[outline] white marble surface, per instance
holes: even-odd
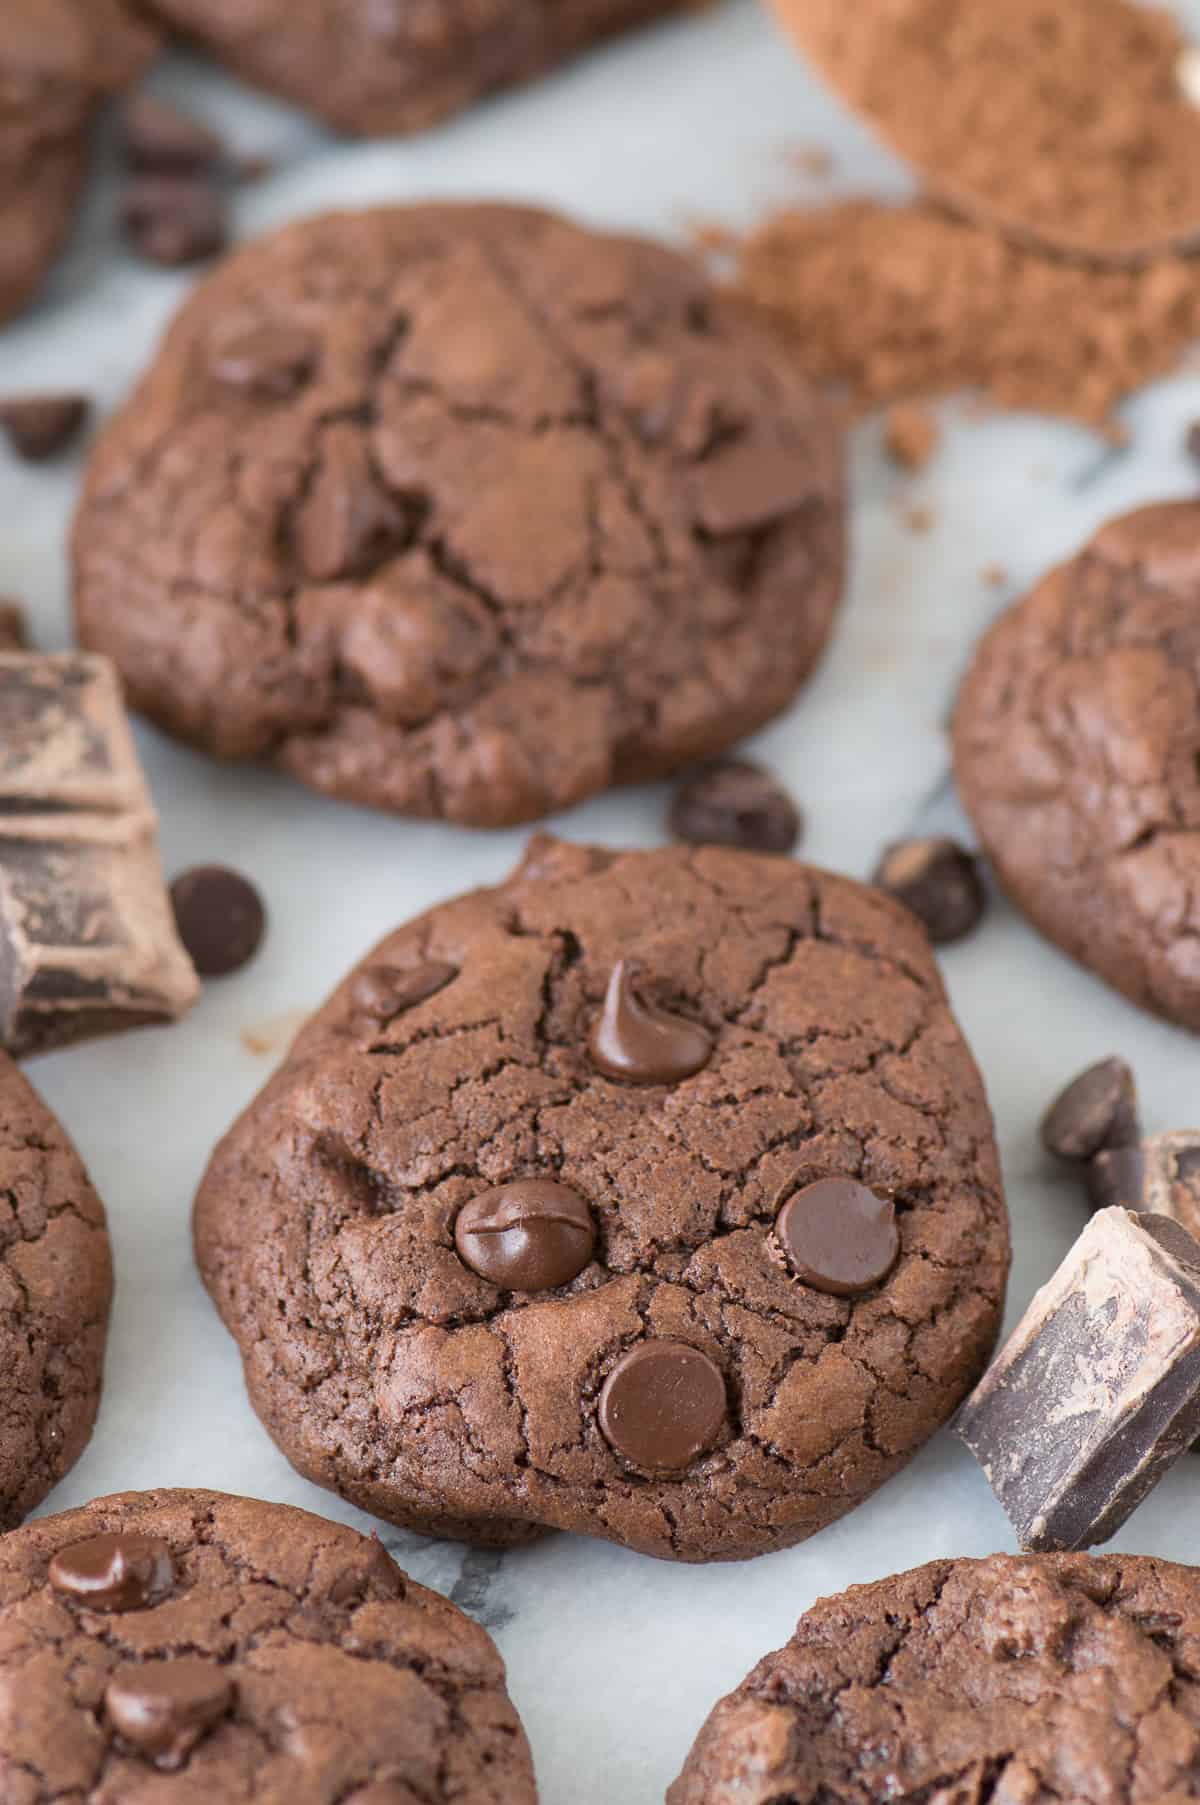
[[[46,1508],[63,1507],[110,1489],[172,1483],[222,1486],[365,1522],[293,1475],[246,1406],[237,1359],[192,1270],[188,1234],[189,1200],[213,1142],[266,1076],[272,1056],[247,1051],[243,1031],[262,1032],[277,1057],[297,1019],[378,936],[415,910],[510,867],[523,834],[479,835],[379,818],[322,801],[269,774],[222,770],[144,730],[140,741],[162,815],[167,868],[222,857],[254,873],[270,902],[273,929],[255,966],[210,990],[185,1026],[127,1036],[41,1060],[32,1073],[87,1157],[110,1211],[120,1277],[104,1404],[94,1443]],[[920,479],[900,479],[880,456],[876,429],[864,427],[854,444],[854,578],[834,648],[809,692],[757,745],[808,808],[808,855],[853,874],[866,874],[882,842],[913,827],[956,823],[942,727],[958,675],[977,632],[1002,602],[1113,512],[1148,498],[1194,491],[1198,476],[1181,451],[1184,428],[1200,411],[1200,375],[1181,375],[1130,404],[1131,449],[1113,454],[1083,432],[1021,416],[972,421],[958,402],[945,408],[945,447]],[[731,5],[646,34],[413,144],[345,145],[194,63],[168,63],[155,84],[222,124],[242,148],[278,154],[278,174],[237,199],[241,235],[329,204],[459,193],[530,197],[600,221],[677,235],[698,215],[746,223],[771,202],[806,190],[786,149],[820,142],[836,151],[835,187],[903,193],[906,178],[819,89],[752,4]],[[534,1747],[545,1805],[655,1805],[711,1703],[788,1632],[814,1596],[933,1557],[1012,1548],[1011,1532],[969,1456],[944,1434],[900,1478],[850,1518],[794,1551],[736,1567],[676,1568],[565,1536],[503,1559],[387,1533],[412,1573],[473,1608],[498,1636]],[[944,960],[956,1004],[982,1064],[998,1119],[1016,1236],[1009,1316],[1020,1310],[1083,1223],[1072,1184],[1044,1169],[1033,1128],[1048,1093],[1086,1060],[1117,1048],[1135,1059],[1155,1129],[1193,1124],[1200,1059],[1195,1041],[1144,1018],[1068,963],[998,902],[981,934]],[[79,383],[114,404],[132,381],[187,280],[140,268],[118,253],[110,225],[113,187],[100,181],[77,239],[38,311],[0,333],[0,390]],[[69,642],[64,545],[78,465],[24,469],[0,455],[0,589],[27,597],[42,645]],[[1200,1461],[1187,1458],[1132,1520],[1119,1546],[1200,1560]],[[572,837],[651,845],[660,839],[665,790],[604,797],[555,824]],[[933,509],[933,529],[914,534],[904,513],[916,501]],[[1011,575],[1007,589],[990,588],[980,573],[999,562]]]

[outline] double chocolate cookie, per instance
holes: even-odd
[[[17,311],[32,295],[66,231],[86,166],[88,125],[99,100],[134,80],[156,49],[156,36],[123,0],[5,0],[0,10],[0,321]]]
[[[1200,1643],[1200,1571],[1148,1557],[1077,1555],[942,1561],[819,1602],[802,1620],[789,1644],[762,1661],[741,1686],[713,1710],[668,1798],[668,1805],[764,1805],[802,1800],[827,1805],[984,1805],[1099,1805],[1160,1805],[1194,1799],[1200,1756],[1200,1688],[1194,1655]]]
[[[293,99],[345,132],[370,136],[417,132],[490,92],[534,77],[593,42],[672,10],[679,0],[475,0],[468,8],[451,0],[345,0],[292,0],[282,9],[277,0],[151,0],[162,19],[206,47],[243,78]]]
[[[773,334],[715,295],[686,259],[644,241],[595,235],[544,214],[507,207],[431,206],[328,216],[296,225],[239,253],[193,294],[142,386],[96,448],[75,532],[76,609],[83,642],[115,656],[135,704],[164,727],[224,758],[272,760],[322,791],[400,812],[495,826],[561,808],[613,783],[648,779],[726,747],[789,703],[822,650],[841,590],[843,514],[838,436]]]
[[[0,1369],[5,1374],[0,1417],[0,1530],[17,1525],[73,1466],[89,1440],[98,1407],[112,1289],[111,1256],[104,1211],[79,1158],[63,1130],[6,1054],[0,1051]]]
[[[0,1795],[8,1805],[74,1805],[75,1801],[194,1805],[535,1805],[536,1789],[525,1735],[506,1693],[503,1664],[488,1636],[448,1602],[408,1580],[375,1539],[294,1509],[199,1490],[121,1494],[30,1524],[0,1543]]]
[[[509,883],[440,906],[383,941],[303,1032],[284,1066],[217,1149],[196,1202],[196,1253],[208,1287],[241,1349],[252,1402],[286,1454],[303,1473],[397,1524],[494,1545],[524,1542],[551,1528],[602,1536],[669,1559],[736,1559],[792,1544],[841,1516],[891,1476],[952,1411],[984,1367],[998,1327],[1007,1269],[1007,1224],[987,1102],[918,923],[902,908],[868,888],[785,860],[711,848],[620,854],[540,839]]]
[[[1003,885],[1045,934],[1140,1005],[1200,1031],[1200,503],[1155,505],[1107,524],[1075,559],[1053,571],[984,638],[963,687],[954,722],[955,761],[960,790]]]

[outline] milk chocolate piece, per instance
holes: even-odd
[[[1098,1211],[1052,1279],[1038,1292],[1015,1331],[959,1414],[954,1430],[977,1458],[1027,1551],[1076,1550],[1107,1541],[1200,1432],[1200,1245],[1170,1217],[1112,1209]]]
[[[0,654],[0,1043],[15,1054],[29,1054],[104,1032],[181,1016],[197,995],[196,974],[177,939],[159,864],[156,819],[135,753],[115,673],[109,661],[95,655]]]

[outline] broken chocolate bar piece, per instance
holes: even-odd
[[[157,822],[135,752],[115,670],[99,656],[0,653],[0,1044],[15,1054],[28,1054],[141,1023],[174,1019],[184,1013],[198,993],[196,975],[177,937],[158,857]]]
[[[1178,1131],[1145,1139],[1135,1146],[1098,1154],[1088,1168],[1088,1189],[1096,1208],[1114,1204],[1130,1210],[1169,1215],[1200,1240],[1200,1131]]]
[[[1082,1549],[1108,1540],[1200,1432],[1200,1245],[1170,1217],[1113,1209],[1098,1211],[1051,1280],[1037,1293],[1013,1334],[959,1414],[954,1430],[974,1454],[1017,1532],[1022,1548],[1034,1551]]]

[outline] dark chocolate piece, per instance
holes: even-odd
[[[802,816],[791,799],[769,772],[746,760],[726,760],[701,769],[682,784],[670,809],[670,828],[675,838],[688,843],[730,846],[738,849],[785,854],[794,848],[802,833]]]
[[[203,177],[175,175],[148,175],[132,181],[126,190],[122,206],[123,229],[133,249],[147,261],[169,268],[188,266],[217,255],[227,246],[229,231],[225,203],[215,186]]]
[[[1142,1211],[1145,1179],[1145,1162],[1142,1150],[1139,1145],[1102,1150],[1089,1162],[1086,1171],[1087,1192],[1093,1210],[1116,1207],[1134,1211]]]
[[[354,1005],[361,1014],[380,1022],[387,1022],[440,992],[458,976],[458,967],[443,961],[427,960],[411,967],[376,965],[362,970],[354,980],[352,994]]]
[[[713,1054],[713,1036],[700,1024],[643,1000],[634,988],[640,969],[634,961],[620,960],[612,971],[603,1008],[590,1036],[589,1049],[593,1064],[604,1076],[642,1084],[676,1083],[698,1072]]]
[[[90,412],[92,402],[86,394],[73,392],[58,394],[37,394],[0,401],[0,425],[18,456],[31,463],[49,459],[68,446],[81,430]]]
[[[17,652],[25,650],[28,645],[28,633],[25,612],[19,603],[8,598],[0,598],[0,652]]]
[[[234,1700],[234,1683],[228,1672],[214,1661],[187,1655],[159,1662],[130,1664],[116,1670],[105,1691],[105,1705],[110,1724],[125,1743],[163,1772],[181,1769],[198,1742],[229,1712]]]
[[[104,1533],[61,1549],[50,1561],[49,1580],[56,1591],[95,1611],[124,1612],[142,1609],[164,1597],[175,1582],[175,1567],[168,1543],[158,1538],[143,1535]]]
[[[459,1214],[455,1226],[455,1245],[465,1265],[504,1290],[539,1291],[566,1285],[588,1266],[595,1248],[596,1230],[590,1207],[579,1193],[553,1180],[521,1179],[483,1192],[470,1201]]]
[[[1141,1131],[1136,1081],[1129,1064],[1114,1055],[1090,1067],[1064,1088],[1046,1113],[1041,1126],[1042,1143],[1055,1157],[1072,1162],[1088,1161],[1104,1150],[1132,1147],[1139,1140]]]
[[[1200,1131],[1178,1131],[1145,1139],[1134,1146],[1101,1152],[1088,1166],[1088,1189],[1096,1208],[1112,1203],[1138,1212],[1150,1212],[1171,1217],[1200,1240]]]
[[[136,756],[115,672],[107,659],[87,654],[52,655],[1,653],[0,658],[0,1044],[20,1055],[140,1023],[173,1019],[185,1012],[197,994],[196,976],[176,937],[158,857],[157,822]]]
[[[802,1282],[832,1295],[851,1297],[866,1293],[888,1276],[897,1259],[900,1247],[894,1204],[852,1178],[837,1177],[815,1181],[793,1196],[781,1209],[776,1222],[776,1237],[791,1269]]]
[[[121,110],[121,129],[122,147],[129,163],[136,169],[155,172],[194,173],[220,164],[223,156],[222,140],[209,127],[152,94],[142,91],[126,101]]]
[[[623,1355],[608,1376],[600,1395],[599,1420],[605,1437],[616,1452],[632,1464],[648,1471],[679,1471],[714,1445],[725,1421],[727,1402],[724,1375],[704,1352],[679,1341],[656,1339],[639,1343]]]
[[[955,1431],[976,1457],[1026,1550],[1080,1550],[1109,1539],[1200,1431],[1200,1245],[1175,1221],[1161,1215],[1106,1209],[1096,1213],[1052,1279],[1037,1293],[1015,1331],[959,1414]]]
[[[242,968],[253,958],[261,943],[266,925],[266,911],[259,892],[247,878],[226,867],[214,865],[195,868],[178,876],[171,885],[170,894],[178,934],[200,977],[225,976]]]
[[[921,920],[933,944],[949,944],[970,934],[978,926],[986,907],[986,894],[977,859],[955,841],[944,836],[905,840],[888,847],[871,881],[910,909]]]

